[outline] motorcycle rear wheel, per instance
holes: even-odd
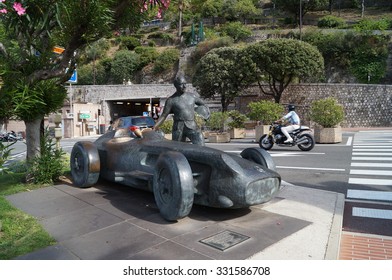
[[[270,150],[273,146],[274,144],[272,136],[266,134],[262,136],[259,141],[259,146],[265,150]]]
[[[305,138],[307,139],[307,143],[302,144],[298,144],[298,148],[302,150],[303,151],[309,151],[313,149],[315,145],[315,141],[313,135],[306,133],[304,134],[302,134],[299,138],[299,140],[301,140]]]

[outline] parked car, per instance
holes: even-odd
[[[119,130],[120,129],[124,129],[128,133],[130,137],[140,137],[141,135],[141,130],[145,129],[146,128],[152,128],[155,124],[155,122],[153,118],[148,116],[129,116],[125,117],[121,117],[117,120],[115,122],[115,129]]]
[[[157,206],[161,214],[166,220],[173,221],[186,217],[190,212],[193,204],[222,208],[243,208],[267,202],[277,194],[281,185],[281,177],[275,170],[275,164],[267,151],[257,147],[246,148],[239,156],[208,147],[194,145],[187,143],[167,140],[157,131],[150,130],[143,132],[143,138],[121,137],[115,137],[117,131],[110,131],[103,135],[94,142],[82,141],[75,143],[71,153],[71,172],[73,184],[83,188],[92,186],[97,183],[100,176],[107,180],[153,192]]]

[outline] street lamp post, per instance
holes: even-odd
[[[300,35],[300,40],[302,40],[302,2],[307,2],[310,0],[300,0],[300,6],[299,17],[300,23],[299,27]]]
[[[300,24],[299,28],[300,34],[300,40],[302,40],[302,0],[300,0],[300,5],[299,18]]]

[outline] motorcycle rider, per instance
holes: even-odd
[[[296,112],[295,111],[295,106],[291,104],[289,105],[288,106],[288,113],[276,122],[280,122],[283,123],[287,122],[287,125],[281,128],[282,133],[286,136],[287,140],[284,141],[285,144],[294,142],[289,133],[295,130],[296,129],[300,128],[300,119]]]

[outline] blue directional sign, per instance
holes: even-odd
[[[77,72],[76,68],[73,72],[72,76],[71,77],[68,81],[68,83],[77,83]]]

